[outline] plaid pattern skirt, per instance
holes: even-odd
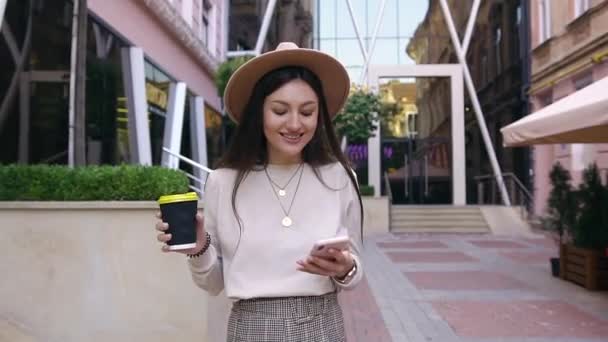
[[[337,293],[330,293],[320,296],[298,297],[262,298],[257,299],[241,300],[234,303],[231,312],[228,324],[227,337],[228,342],[346,342],[342,310],[337,299]]]

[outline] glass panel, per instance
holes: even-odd
[[[334,39],[324,39],[320,40],[320,51],[322,51],[333,56],[336,56],[337,51],[336,50],[336,40]]]
[[[320,38],[334,38],[336,35],[336,0],[318,0],[319,8],[319,13],[318,13],[320,20],[319,24]]]
[[[376,43],[371,62],[374,64],[398,64],[398,60],[399,48],[397,39],[383,39],[377,38]]]
[[[337,0],[337,13],[342,13],[336,17],[337,23],[337,37],[344,38],[356,38],[356,32],[353,25],[346,1],[342,0]],[[353,8],[355,19],[357,23],[360,34],[364,34],[365,30],[365,23],[364,19],[365,17],[361,7],[355,3],[361,1],[351,1]]]
[[[32,48],[30,54],[30,67],[34,70],[70,70],[71,34],[72,8],[71,1],[61,0],[38,1],[33,12]]]
[[[31,99],[30,105],[29,156],[29,163],[67,164],[68,151],[68,109],[69,105],[68,98],[68,83],[43,82],[31,83],[30,91]]]
[[[394,203],[421,204],[450,204],[452,199],[451,160],[451,91],[449,78],[419,78],[383,79],[380,88],[380,94],[382,98],[382,172],[388,172]]]
[[[130,162],[127,122],[128,118],[127,111],[127,103],[122,80],[122,68],[120,50],[123,44],[118,38],[100,24],[89,19],[89,26],[87,44],[87,87],[86,104],[87,164],[118,164]]]
[[[359,83],[360,78],[363,67],[347,67],[347,72],[348,72],[351,83]]]
[[[399,37],[413,37],[418,26],[425,18],[425,16],[428,10],[429,1],[419,0],[415,1],[398,1],[398,9]]]
[[[336,57],[346,66],[362,66],[364,63],[364,61],[360,47],[357,39],[347,39],[343,40],[337,40],[337,52]]]
[[[381,21],[381,25],[378,32],[378,37],[398,37],[398,23],[397,18],[398,14],[397,9],[397,0],[387,0],[383,14],[383,17]],[[379,1],[373,1],[379,9],[380,3]],[[376,19],[375,17],[370,19],[375,25]],[[373,26],[370,30],[370,35],[374,34],[373,33]]]

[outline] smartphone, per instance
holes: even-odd
[[[328,250],[332,248],[340,251],[347,250],[350,244],[350,239],[346,236],[341,236],[339,237],[331,238],[329,239],[319,240],[314,243],[312,248],[310,254],[314,256],[325,257],[332,257]]]

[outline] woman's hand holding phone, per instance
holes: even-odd
[[[297,261],[299,271],[305,272],[318,275],[339,278],[343,277],[354,267],[354,260],[349,250],[349,239],[345,236],[332,239],[317,241],[313,246],[309,255],[306,259]]]

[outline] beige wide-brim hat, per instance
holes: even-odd
[[[326,100],[329,114],[332,118],[341,110],[349,94],[350,84],[348,73],[342,64],[330,55],[312,49],[300,48],[293,42],[284,42],[279,44],[276,50],[265,53],[248,61],[236,70],[229,80],[224,93],[224,102],[226,111],[232,120],[238,124],[255,85],[262,77],[271,71],[282,67],[295,66],[303,67],[314,73],[321,82]]]

